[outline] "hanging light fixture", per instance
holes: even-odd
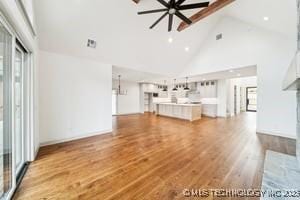
[[[186,77],[186,82],[184,90],[190,90],[190,88],[188,86],[188,77]]]
[[[164,80],[164,84],[163,89],[162,91],[167,92],[168,90],[166,82],[166,80]]]
[[[176,86],[176,79],[174,79],[174,86],[173,91],[178,91],[177,87]]]
[[[118,87],[118,93],[116,94],[121,95],[127,95],[127,90],[122,91],[121,88],[121,75],[118,75],[118,84],[119,82]]]

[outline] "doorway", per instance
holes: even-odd
[[[246,111],[249,112],[257,112],[257,87],[247,87],[246,90]]]

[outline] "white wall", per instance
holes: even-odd
[[[32,133],[34,150],[30,154],[30,160],[33,160],[39,148],[39,118],[38,114],[39,112],[38,107],[39,109],[38,94],[38,38],[33,35],[25,19],[25,18],[15,0],[0,0],[0,10],[8,22],[13,28],[18,35],[20,40],[22,41],[26,48],[30,50],[33,55],[33,61],[32,65],[33,69],[33,92],[32,90],[33,98],[33,112],[31,117],[34,119],[32,126],[33,126]]]
[[[40,51],[39,89],[40,111],[40,141],[42,144],[53,143],[88,136],[92,134],[98,134],[112,131],[112,111],[111,107],[112,97],[112,66],[93,61],[42,51]]]
[[[257,125],[257,131],[260,132],[295,138],[296,134],[296,97],[295,92],[284,92],[281,87],[284,76],[293,57],[296,51],[296,41],[290,40],[281,35],[258,28],[232,18],[224,18],[216,27],[212,33],[208,37],[199,52],[188,66],[182,76],[193,75],[226,70],[239,67],[256,65],[257,67],[258,102]],[[223,33],[223,39],[216,41],[214,36],[220,33]]]
[[[218,101],[217,112],[217,116],[220,117],[227,117],[227,92],[229,85],[229,81],[224,79],[222,80],[218,80],[217,89],[217,97]]]
[[[121,115],[126,114],[131,114],[140,113],[140,85],[137,83],[136,82],[124,81],[121,80],[121,90],[127,90],[127,95],[118,95],[117,100],[117,114]],[[113,88],[118,88],[118,80],[113,80]]]

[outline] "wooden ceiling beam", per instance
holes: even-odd
[[[177,29],[179,31],[181,31],[187,28],[193,24],[194,24],[206,17],[207,17],[212,14],[226,6],[231,3],[235,1],[236,0],[217,0],[211,4],[206,8],[203,9],[195,14],[189,18],[192,22],[192,24],[188,25],[187,23],[183,22],[181,22]]]

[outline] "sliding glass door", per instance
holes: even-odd
[[[12,37],[8,31],[0,24],[0,199],[6,197],[13,187],[13,181],[12,177],[13,173],[13,166],[12,157],[13,153],[12,149],[11,118],[11,108],[10,104],[11,100],[10,82],[10,78],[12,66]]]
[[[14,74],[14,130],[15,134],[16,164],[16,174],[18,174],[22,168],[24,164],[24,148],[25,144],[23,124],[23,75],[24,57],[24,53],[21,49],[21,48],[17,46],[15,53]]]
[[[30,152],[30,142],[31,138],[28,134],[28,130],[30,122],[28,117],[31,112],[29,104],[29,82],[30,78],[29,71],[29,53],[19,41],[6,23],[2,21],[1,14],[0,16],[0,200],[5,199],[10,199],[16,187],[20,182],[24,173],[25,165],[29,158],[28,152]]]

